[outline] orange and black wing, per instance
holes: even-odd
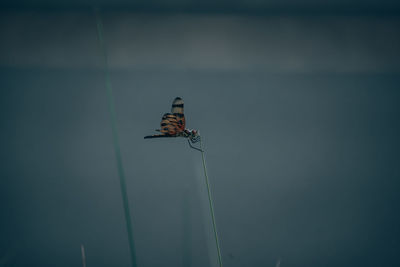
[[[180,130],[178,128],[178,123],[175,115],[170,113],[165,113],[162,118],[161,123],[161,128],[159,131],[163,134],[159,134],[147,136],[143,137],[146,139],[152,138],[169,137],[175,137]]]
[[[178,97],[176,97],[173,102],[172,104],[171,113],[176,117],[177,123],[177,128],[178,132],[180,132],[184,131],[185,127],[184,107],[184,103],[182,98]]]
[[[164,134],[166,134],[172,136],[176,135],[179,131],[178,123],[177,119],[175,115],[170,113],[167,113],[163,115],[161,122],[161,128],[160,132]]]

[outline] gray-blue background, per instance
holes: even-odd
[[[143,136],[152,133],[176,96],[184,98],[187,127],[202,130],[224,265],[228,267],[251,266],[275,266],[280,258],[280,266],[400,266],[399,170],[400,28],[399,6],[393,1],[316,2],[274,1],[266,3],[259,1],[186,2],[182,1],[157,2],[100,1],[115,98],[117,120],[133,222],[138,266],[215,266],[215,252],[199,153],[190,149],[183,139],[161,140],[144,140]],[[88,266],[129,266],[128,246],[112,140],[101,53],[97,39],[95,19],[90,7],[93,2],[5,1],[0,11],[0,266],[81,266],[80,244],[85,244]]]

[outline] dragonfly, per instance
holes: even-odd
[[[184,100],[180,97],[176,97],[172,103],[171,113],[166,113],[162,116],[160,129],[156,129],[157,132],[160,132],[160,134],[149,135],[144,137],[144,139],[161,138],[182,137],[186,138],[190,147],[197,150],[202,151],[202,150],[193,146],[192,147],[192,143],[196,143],[200,141],[200,135],[198,131],[193,129],[186,129],[186,123],[184,113]]]

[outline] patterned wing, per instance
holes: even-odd
[[[153,135],[145,136],[144,139],[158,138],[167,137],[171,137],[171,136],[164,134],[155,134],[157,135]]]
[[[176,97],[173,102],[172,104],[171,113],[176,117],[177,125],[177,131],[180,132],[184,131],[185,127],[184,107],[184,103],[182,98],[178,97]]]
[[[167,113],[163,115],[161,122],[161,128],[160,132],[166,135],[173,136],[174,136],[179,132],[180,132],[178,125],[177,119],[175,115],[170,113]]]
[[[152,138],[171,137],[176,137],[179,131],[178,129],[176,116],[170,113],[165,113],[162,118],[161,123],[161,129],[159,130],[155,130],[161,132],[161,134],[152,135],[146,136],[143,138],[148,139]]]

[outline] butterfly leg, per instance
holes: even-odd
[[[200,149],[193,146],[192,145],[190,140],[188,139],[187,139],[189,146],[193,149],[197,150],[201,152],[205,152],[204,151]]]
[[[199,142],[201,137],[198,135],[194,135],[196,136],[192,136],[191,135],[190,140],[192,143],[196,143]]]

